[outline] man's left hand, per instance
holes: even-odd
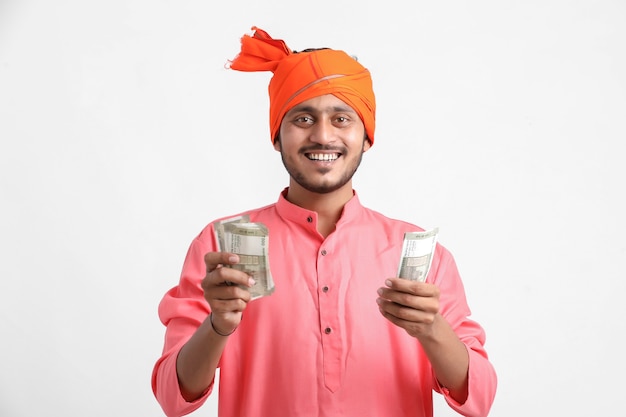
[[[386,286],[379,289],[377,302],[382,315],[396,325],[404,329],[412,336],[420,338],[429,334],[439,311],[439,288],[432,284],[398,278],[390,278],[385,281]]]

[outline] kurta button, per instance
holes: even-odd
[[[327,252],[326,250],[322,250],[321,253],[322,256],[324,256],[328,253]]]
[[[313,218],[310,216],[307,217],[307,222],[310,223],[313,221]]]
[[[330,334],[332,331],[330,327],[326,327],[328,328],[324,328],[326,329],[324,330],[326,334]]]
[[[328,286],[324,286],[322,289],[325,293],[329,291],[329,287]]]

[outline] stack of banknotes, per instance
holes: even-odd
[[[401,258],[398,270],[398,277],[414,281],[424,282],[426,278],[431,265],[435,249],[438,232],[438,227],[427,231],[411,232],[405,233],[404,238]]]
[[[240,257],[240,263],[228,266],[245,272],[253,278],[256,282],[252,288],[244,287],[251,292],[251,299],[255,299],[272,294],[275,288],[270,269],[268,252],[269,248],[269,235],[267,227],[261,223],[250,222],[249,217],[245,215],[223,220],[215,224],[215,233],[219,251],[234,253]]]

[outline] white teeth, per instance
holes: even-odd
[[[333,161],[337,159],[338,159],[339,155],[337,154],[329,154],[323,153],[321,154],[309,154],[308,157],[310,160],[329,161]]]

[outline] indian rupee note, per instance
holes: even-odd
[[[259,298],[273,293],[275,288],[269,265],[269,233],[265,224],[245,221],[227,221],[221,224],[221,242],[218,238],[219,250],[237,254],[240,258],[240,262],[234,265],[228,266],[243,271],[250,275],[256,282],[254,286],[250,288],[245,287],[251,292],[251,299]]]
[[[404,278],[410,280],[424,282],[426,278],[431,265],[436,243],[438,232],[438,228],[434,228],[430,230],[418,232],[406,232],[404,236],[402,252],[401,258],[398,269],[398,277]]]
[[[226,246],[224,230],[224,224],[239,222],[238,223],[250,222],[249,216],[246,214],[242,215],[224,219],[220,221],[214,225],[214,231],[217,244],[220,251],[223,251]]]

